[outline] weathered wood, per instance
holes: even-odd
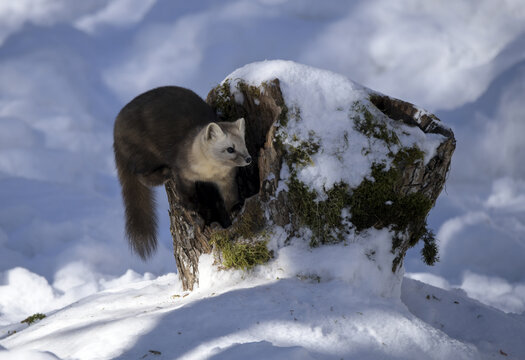
[[[193,290],[194,285],[198,280],[198,263],[200,255],[210,253],[212,248],[209,242],[210,231],[205,225],[203,219],[194,211],[189,211],[181,205],[179,196],[174,182],[170,180],[165,185],[166,190],[170,207],[169,211],[170,221],[170,229],[173,240],[174,252],[178,273],[183,285],[183,289],[188,290]]]

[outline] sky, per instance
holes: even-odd
[[[404,263],[407,275],[445,288],[460,287],[472,297],[508,312],[525,312],[525,142],[520,138],[525,131],[525,3],[520,0],[451,0],[435,2],[420,0],[382,0],[356,1],[334,0],[237,0],[211,1],[125,0],[78,2],[63,0],[20,0],[0,2],[0,321],[8,322],[47,306],[51,309],[120,282],[149,278],[175,271],[165,195],[159,188],[160,244],[156,255],[146,264],[131,253],[124,237],[123,211],[112,153],[112,130],[114,118],[122,106],[142,92],[160,85],[177,85],[191,88],[203,97],[234,70],[248,63],[269,59],[285,59],[337,72],[365,86],[415,104],[433,112],[456,132],[457,146],[447,184],[428,220],[439,240],[441,261],[432,268],[422,264],[418,248],[410,250]],[[14,306],[13,297],[23,299]],[[39,297],[30,296],[38,289]]]

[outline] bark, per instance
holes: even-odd
[[[210,253],[212,248],[209,242],[210,231],[209,227],[205,226],[204,221],[195,211],[190,211],[186,209],[181,205],[180,198],[177,192],[175,183],[170,180],[165,184],[169,204],[170,230],[173,240],[174,252],[178,273],[183,285],[183,290],[193,290],[193,286],[198,280],[198,262],[200,255]]]

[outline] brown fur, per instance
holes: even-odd
[[[190,90],[178,87],[170,86],[151,90],[136,97],[121,110],[116,119],[114,129],[114,146],[115,160],[121,185],[126,217],[126,232],[132,250],[144,259],[150,256],[156,247],[157,221],[155,211],[155,201],[151,187],[161,185],[171,178],[176,182],[177,189],[185,206],[190,209],[197,209],[195,190],[197,181],[212,182],[216,184],[228,212],[237,200],[237,192],[235,184],[235,166],[246,166],[251,160],[244,144],[244,120],[241,119],[234,123],[215,123],[216,119],[214,111],[200,97]],[[232,155],[226,149],[233,146],[236,150]]]

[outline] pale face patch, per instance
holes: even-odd
[[[224,166],[236,167],[237,166],[248,166],[251,162],[251,157],[246,148],[244,135],[245,129],[245,120],[242,118],[232,123],[221,122],[220,125],[214,124],[210,124],[208,127],[212,126],[211,132],[212,136],[207,136],[209,154],[213,160]]]

